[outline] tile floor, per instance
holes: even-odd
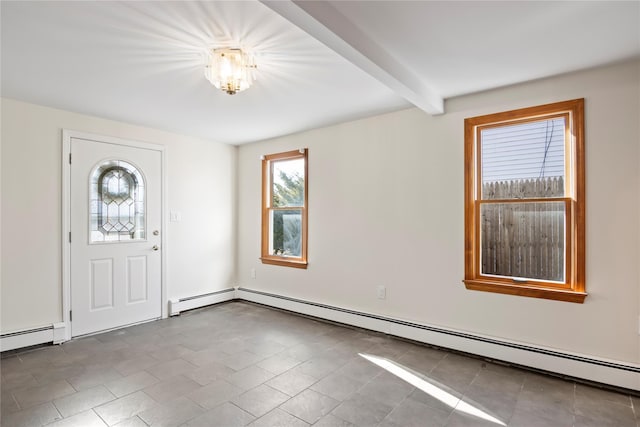
[[[410,343],[376,334],[329,324],[243,302],[233,302],[190,312],[183,315],[10,356],[1,359],[1,426],[56,426],[245,426],[454,426],[640,426],[640,399]],[[446,392],[439,400],[424,389]],[[441,401],[452,400],[454,409]]]

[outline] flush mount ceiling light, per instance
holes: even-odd
[[[205,69],[205,77],[217,88],[231,95],[249,88],[255,79],[254,71],[256,67],[253,56],[239,48],[214,48],[207,51],[207,61]]]

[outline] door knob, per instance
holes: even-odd
[[[159,246],[158,245],[155,245],[151,248],[155,251],[158,251],[159,250]]]

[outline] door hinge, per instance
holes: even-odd
[[[69,153],[69,164],[73,163],[72,162],[72,155],[73,154]]]
[[[70,309],[69,316],[69,320],[72,321],[72,312]]]
[[[72,240],[71,239],[71,233],[70,231],[68,237],[69,238],[69,242],[70,244]]]

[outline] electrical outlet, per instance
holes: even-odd
[[[381,285],[380,284],[377,288],[377,298],[380,299],[386,299],[386,287]]]
[[[252,279],[256,279],[256,270],[255,268],[251,268],[250,274]]]

